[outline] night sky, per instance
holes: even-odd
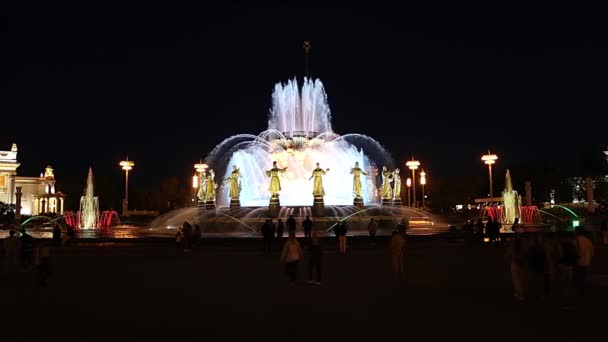
[[[309,72],[324,82],[333,116],[333,129],[338,133],[362,133],[378,139],[400,164],[413,153],[434,179],[473,174],[488,177],[480,157],[489,147],[499,155],[498,169],[549,162],[566,170],[589,143],[600,149],[608,145],[608,65],[605,29],[592,18],[557,15],[542,11],[522,17],[489,13],[484,16],[426,12],[421,16],[417,12],[387,8],[304,8],[298,2],[272,1],[257,9],[235,2],[224,8],[174,7],[128,7],[107,4],[102,7],[33,7],[4,10],[1,27],[2,58],[0,85],[0,150],[8,150],[12,142],[19,143],[20,175],[38,175],[48,163],[54,166],[60,187],[77,193],[83,187],[88,166],[92,166],[97,178],[122,189],[122,172],[117,163],[127,155],[137,163],[129,181],[134,188],[148,186],[172,174],[188,181],[195,163],[226,137],[239,133],[258,133],[266,128],[273,84],[304,75],[303,40],[313,41]]]

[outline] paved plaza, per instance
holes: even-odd
[[[466,246],[460,241],[450,241],[437,237],[419,237],[408,240],[407,253],[407,281],[392,281],[389,269],[388,240],[384,238],[374,247],[361,237],[352,239],[349,254],[341,257],[335,253],[333,238],[324,238],[323,283],[319,286],[305,283],[306,264],[300,266],[299,283],[290,288],[279,261],[278,244],[271,255],[263,255],[260,239],[241,239],[206,241],[190,254],[177,249],[171,241],[84,244],[56,249],[53,258],[54,273],[47,288],[34,288],[34,274],[27,272],[0,276],[3,292],[1,303],[3,337],[15,336],[20,341],[88,341],[137,340],[148,338],[175,340],[223,340],[227,339],[268,340],[386,340],[393,335],[401,339],[420,338],[427,340],[463,339],[486,340],[589,340],[591,335],[604,334],[608,307],[608,248],[598,248],[590,276],[590,287],[587,305],[582,310],[566,311],[559,309],[561,304],[570,300],[566,295],[560,302],[554,298],[541,302],[515,303],[511,295],[510,276],[502,247]]]

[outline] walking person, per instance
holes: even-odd
[[[16,231],[12,229],[9,232],[9,236],[4,239],[3,243],[4,251],[5,255],[4,256],[5,270],[9,272],[13,272],[17,270],[19,265],[19,260],[21,245],[20,239],[15,236]]]
[[[302,224],[305,238],[311,238],[311,234],[313,226],[313,223],[309,216],[306,216],[306,217]]]
[[[196,247],[200,244],[201,238],[201,229],[199,224],[194,224],[194,227],[192,235],[192,246]]]
[[[339,237],[338,235],[339,243],[339,250],[341,255],[346,255],[347,249],[347,238],[348,228],[345,221],[342,221],[340,224]]]
[[[185,221],[182,226],[184,245],[184,252],[188,252],[192,251],[192,239],[193,233],[192,226],[186,221]]]
[[[21,228],[21,234],[20,238],[21,246],[20,250],[21,252],[21,267],[24,271],[28,269],[33,266],[33,259],[34,245],[35,239],[30,235],[26,232],[25,228]]]
[[[521,301],[525,300],[524,283],[524,275],[526,259],[526,252],[523,240],[519,235],[513,239],[508,249],[506,256],[509,263],[513,286],[513,294],[516,300]]]
[[[308,283],[311,284],[321,285],[321,265],[322,249],[319,236],[317,232],[313,232],[311,238],[311,242],[309,246],[309,250],[310,254],[309,259],[309,279]],[[316,273],[316,280],[313,279],[313,273]]]
[[[608,221],[607,219],[603,219],[600,225],[600,231],[602,238],[602,242],[604,245],[608,245]]]
[[[59,225],[60,224],[55,223],[53,227],[52,238],[53,244],[56,246],[60,246],[62,241],[61,234],[61,229]]]
[[[285,271],[290,281],[290,285],[294,285],[296,281],[297,277],[297,267],[300,260],[302,256],[302,249],[300,244],[295,237],[295,234],[290,233],[287,242],[284,244],[280,259],[285,265]]]
[[[52,273],[51,254],[51,247],[45,244],[41,244],[35,248],[35,263],[36,267],[35,276],[35,283],[36,287],[46,287],[48,284],[48,279]]]
[[[293,215],[289,215],[288,219],[286,221],[286,225],[288,230],[288,234],[292,234],[293,233],[295,237],[296,231],[296,221]]]
[[[367,227],[369,236],[370,238],[370,244],[373,246],[377,245],[376,244],[376,239],[375,239],[377,231],[377,224],[374,218],[372,217],[369,222]]]
[[[271,253],[271,247],[273,235],[274,233],[272,229],[272,224],[270,219],[267,219],[261,229],[262,233],[263,243],[263,254],[267,254]]]
[[[183,231],[182,227],[178,227],[175,238],[176,247],[179,248],[182,246],[183,240],[184,238]]]
[[[393,231],[392,233],[390,245],[391,261],[391,267],[394,280],[404,280],[404,260],[405,240],[401,234],[397,231]]]
[[[282,219],[279,218],[277,223],[276,236],[279,242],[282,242],[283,237],[284,233],[284,224],[282,220]]]
[[[581,305],[584,304],[585,284],[589,266],[594,255],[594,249],[592,241],[586,234],[582,227],[578,226],[575,231],[575,244],[578,256],[573,275],[576,292],[577,304]]]

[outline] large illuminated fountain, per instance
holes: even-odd
[[[369,174],[373,167],[387,166],[392,169],[393,165],[391,157],[377,141],[365,135],[357,134],[338,135],[332,130],[331,115],[322,81],[305,78],[301,90],[296,79],[289,80],[286,84],[276,83],[272,97],[272,105],[267,129],[258,135],[240,134],[226,139],[210,152],[206,159],[207,163],[227,179],[230,175],[232,165],[239,167],[242,175],[242,188],[240,199],[242,206],[268,206],[270,195],[268,190],[269,180],[265,172],[272,167],[273,161],[277,161],[279,168],[287,167],[287,171],[281,175],[281,184],[280,201],[282,206],[309,206],[313,203],[311,174],[317,163],[324,169],[331,169],[323,178],[325,192],[324,205],[352,205],[353,201],[351,168],[358,162],[360,167]],[[362,196],[366,204],[377,202],[376,196],[375,178],[371,176],[363,178]],[[229,188],[225,186],[219,189],[217,201],[219,206],[227,206],[230,201],[228,194]]]
[[[81,197],[80,203],[79,220],[79,228],[84,229],[89,229],[98,227],[99,217],[99,212],[98,197],[94,197],[93,173],[91,168],[89,168],[86,188],[85,195]]]

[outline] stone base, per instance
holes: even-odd
[[[315,196],[314,199],[312,211],[312,215],[315,217],[321,217],[325,215],[324,204],[324,200],[322,196]]]
[[[395,198],[397,199],[393,199],[392,204],[392,205],[397,206],[402,206],[402,202],[400,198]]]
[[[271,217],[278,217],[280,210],[280,204],[279,197],[272,197],[270,198],[269,207],[269,211],[268,215]]]
[[[357,207],[362,208],[364,207],[364,202],[362,197],[358,196],[354,198],[354,200],[353,205]]]
[[[206,201],[205,204],[205,208],[208,209],[214,209],[216,208],[215,203],[215,201]]]
[[[388,199],[382,198],[381,203],[383,205],[390,205],[392,204],[392,200],[390,199]]]
[[[204,201],[198,200],[197,203],[197,207],[205,207],[206,202]]]
[[[240,208],[240,200],[238,199],[231,199],[230,204],[230,208]]]

